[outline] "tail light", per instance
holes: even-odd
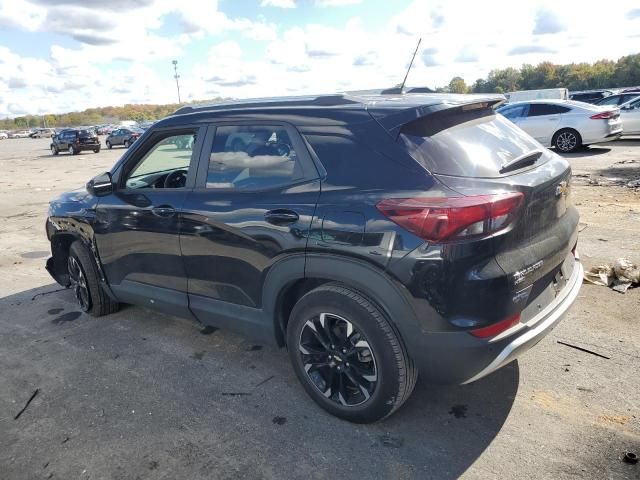
[[[432,242],[450,241],[488,235],[503,229],[513,221],[524,197],[520,191],[500,194],[460,197],[387,199],[381,201],[376,206],[379,211],[395,223],[427,241]]]
[[[521,315],[522,314],[518,313],[494,324],[488,326],[470,330],[469,333],[475,337],[480,338],[487,338],[495,336],[507,330],[520,322]]]
[[[606,111],[590,116],[590,119],[613,119],[619,117],[619,112],[617,111]]]

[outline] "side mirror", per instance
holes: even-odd
[[[92,195],[98,197],[109,195],[113,192],[113,186],[110,172],[106,172],[99,175],[90,180],[86,185],[87,191]]]

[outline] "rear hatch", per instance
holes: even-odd
[[[567,261],[561,273],[561,267],[570,254],[577,241],[578,213],[571,203],[570,188],[571,170],[567,161],[545,148],[526,133],[484,104],[458,107],[438,112],[410,122],[401,128],[397,140],[410,154],[442,183],[462,196],[484,195],[520,191],[524,196],[514,220],[503,230],[484,240],[492,242],[494,258],[507,279],[512,301],[522,310],[552,283],[570,275],[574,262]],[[461,291],[466,288],[459,284]]]
[[[98,143],[98,137],[95,131],[87,129],[85,130],[79,130],[79,143],[84,145],[86,144],[90,145],[94,145]]]

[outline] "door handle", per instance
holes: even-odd
[[[151,211],[155,216],[167,218],[172,216],[175,214],[175,210],[172,206],[162,205],[164,206],[160,206],[152,208]]]
[[[295,212],[291,210],[283,209],[276,209],[265,212],[265,220],[269,223],[276,225],[287,225],[295,223],[299,220],[299,215]]]

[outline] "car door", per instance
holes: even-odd
[[[188,194],[184,207],[181,246],[187,275],[190,308],[200,321],[258,337],[262,327],[270,327],[260,323],[263,304],[262,293],[265,280],[273,266],[297,257],[290,267],[300,279],[304,274],[304,258],[307,238],[320,189],[318,172],[298,132],[290,125],[280,122],[237,122],[212,126],[202,152],[195,189]],[[236,140],[241,137],[247,141],[240,144]]]
[[[95,238],[100,258],[108,283],[120,301],[127,303],[142,304],[178,315],[189,316],[187,293],[187,280],[181,256],[179,233],[181,209],[188,191],[193,187],[196,172],[197,156],[206,127],[160,128],[127,154],[125,159],[114,173],[114,193],[99,199],[96,211]],[[176,148],[175,139],[185,137],[196,137],[194,149],[185,150]]]
[[[623,125],[623,134],[640,134],[640,98],[636,100],[621,108],[621,117]]]
[[[530,135],[543,144],[547,146],[551,144],[551,139],[556,130],[560,122],[561,112],[555,104],[539,103],[530,103],[526,117],[521,118],[517,124]]]

